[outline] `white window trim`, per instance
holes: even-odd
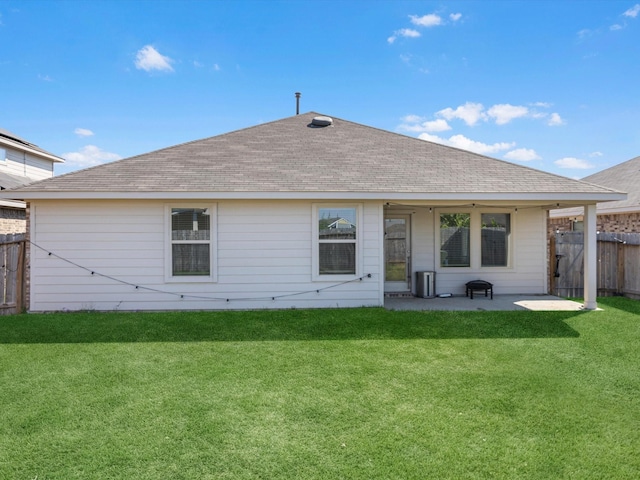
[[[217,282],[217,269],[218,265],[217,250],[217,203],[175,203],[165,204],[165,220],[164,224],[165,236],[165,283],[210,283]],[[174,276],[172,270],[172,239],[171,212],[173,208],[208,208],[210,217],[210,238],[209,242],[210,250],[210,274],[205,276],[199,275],[188,275]]]
[[[354,280],[362,276],[363,254],[363,204],[357,203],[312,203],[312,281],[317,282],[337,282]],[[356,208],[356,237],[355,241],[356,247],[356,263],[355,274],[331,275],[320,275],[319,270],[319,210],[323,208]]]
[[[466,208],[444,208],[435,210],[434,221],[435,243],[435,258],[436,272],[446,273],[465,272],[485,272],[515,270],[514,262],[516,245],[515,237],[516,235],[516,221],[517,217],[515,209],[506,209],[502,208],[498,209],[474,208],[470,209]],[[440,214],[444,214],[459,213],[466,213],[470,215],[470,267],[458,266],[444,267],[440,265]],[[510,231],[508,247],[508,260],[506,266],[482,266],[481,233],[481,220],[482,214],[492,214],[505,213],[510,214]]]

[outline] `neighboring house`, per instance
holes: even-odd
[[[68,174],[0,194],[30,202],[31,278],[30,310],[172,310],[382,306],[387,292],[415,292],[416,271],[436,271],[437,293],[465,294],[464,282],[481,279],[493,282],[495,294],[545,294],[547,290],[546,220],[550,207],[584,205],[593,223],[596,202],[625,199],[621,192],[340,119],[330,119],[311,112],[184,144]],[[595,308],[595,229],[589,224],[585,244],[585,308]],[[327,228],[327,219],[346,219],[352,228]]]
[[[327,225],[326,228],[331,229],[349,229],[354,228],[357,226],[355,225],[349,221],[343,218],[340,218],[336,220]]]
[[[64,160],[19,137],[8,131],[0,129],[0,190],[6,190],[22,186],[40,180],[52,177],[55,163],[64,162]],[[15,233],[24,233],[26,227],[25,202],[8,199],[0,199],[0,234]]]
[[[584,178],[582,181],[596,184],[629,193],[627,199],[597,204],[596,208],[597,218],[597,230],[612,233],[640,233],[640,156]],[[556,209],[550,211],[549,226],[549,232],[583,231],[583,207],[574,208]]]

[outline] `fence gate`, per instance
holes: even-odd
[[[597,242],[597,295],[602,296],[625,295],[633,298],[640,296],[640,234],[630,233],[613,233],[599,232]],[[584,232],[566,232],[553,235],[550,239],[550,264],[549,268],[550,278],[550,293],[560,296],[569,297],[582,297],[584,293],[584,264],[583,260],[584,244]]]
[[[26,281],[25,268],[25,234],[0,235],[0,315],[8,315],[18,313],[26,310],[25,297],[25,285]]]

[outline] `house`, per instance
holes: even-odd
[[[55,163],[63,163],[63,159],[50,153],[4,129],[0,129],[0,190],[12,189],[35,181],[52,177]],[[15,233],[24,233],[26,227],[25,202],[8,199],[0,199],[0,234]]]
[[[437,275],[437,293],[465,294],[464,283],[479,279],[493,282],[496,294],[545,294],[547,290],[546,220],[550,207],[585,205],[589,234],[585,243],[586,308],[595,308],[595,204],[601,201],[626,199],[624,193],[457,149],[310,112],[67,174],[0,194],[5,198],[17,198],[30,203],[31,277],[30,310],[174,310],[382,306],[387,292],[416,292],[415,272],[432,271]],[[346,219],[354,228],[325,228],[327,218]]]
[[[628,197],[624,200],[601,203],[596,204],[597,230],[610,233],[640,233],[640,156],[584,178],[583,181],[628,192]],[[583,207],[575,207],[574,208],[556,209],[550,211],[549,226],[549,233],[572,231],[581,231],[583,227]]]
[[[355,225],[348,220],[343,218],[338,218],[330,223],[325,227],[328,229],[352,229],[356,227],[356,225]]]

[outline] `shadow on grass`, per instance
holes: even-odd
[[[147,312],[143,313],[123,312],[96,312],[35,314],[0,317],[0,344],[73,343],[147,342],[208,342],[356,340],[433,339],[549,338],[576,337],[580,335],[564,321],[584,313],[578,312],[536,312],[522,311],[500,312],[391,312],[381,308],[354,309],[292,310],[227,312]]]

